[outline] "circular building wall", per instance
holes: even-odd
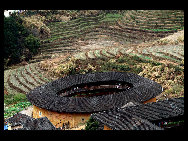
[[[56,80],[38,87],[31,91],[27,96],[28,100],[34,105],[33,117],[37,118],[41,116],[46,116],[56,127],[63,126],[62,124],[69,121],[69,126],[73,127],[86,121],[89,117],[91,113],[98,112],[111,109],[117,107],[121,107],[131,101],[142,103],[149,101],[155,100],[155,97],[161,93],[162,89],[161,85],[149,79],[140,76],[136,74],[123,72],[96,72],[98,73],[93,73],[72,75]]]

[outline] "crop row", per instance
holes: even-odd
[[[179,18],[181,18],[183,15],[184,14],[183,11],[177,10],[147,10],[141,11],[143,10],[138,10],[133,14],[133,11],[132,14],[137,16],[137,17],[150,18],[155,20],[156,18],[159,19],[164,19],[168,18],[166,19],[170,18],[169,19],[173,17],[174,19],[174,17]]]
[[[48,25],[51,29],[55,29],[63,27],[65,28],[68,27],[74,27],[84,22],[95,22],[100,20],[104,18],[105,15],[104,14],[100,14],[100,15],[93,17],[92,16],[88,17],[84,16],[86,17],[81,17],[74,19],[71,20],[67,22],[58,22],[52,23],[49,25]]]
[[[67,34],[74,34],[74,35],[79,32],[81,32],[85,30],[87,30],[99,25],[104,22],[109,24],[111,22],[109,21],[105,22],[105,20],[107,18],[109,18],[109,16],[106,16],[106,18],[105,17],[105,15],[100,15],[96,17],[86,17],[80,18],[73,20],[70,21],[65,23],[59,22],[55,24],[54,23],[50,26],[52,37],[50,40],[51,41],[55,40],[55,38],[56,40],[58,36],[62,34],[70,36]],[[112,16],[114,15],[110,16],[111,19],[112,17],[115,21],[117,19],[116,15],[115,18]]]
[[[36,61],[38,61],[49,58],[55,53],[58,54],[71,53],[79,50],[76,49],[65,49],[80,44],[76,41],[81,40],[87,44],[87,41],[91,39],[100,39],[97,36],[103,35],[107,37],[112,40],[125,44],[135,43],[139,43],[154,40],[168,35],[175,32],[177,30],[170,30],[171,27],[175,29],[181,28],[181,25],[176,22],[171,21],[168,15],[172,15],[171,17],[178,21],[178,17],[182,16],[182,11],[152,11],[144,10],[146,11],[135,10],[131,10],[125,19],[115,23],[114,26],[111,24],[109,25],[107,20],[109,17],[113,19],[113,16],[101,15],[94,17],[82,17],[66,22],[61,22],[53,23],[49,26],[51,30],[51,38],[44,40],[49,42],[43,44],[44,48],[41,49],[42,54],[35,58]],[[131,19],[131,15],[134,15],[139,22],[134,24],[135,20]],[[155,25],[155,23],[158,24],[157,28],[150,28]],[[86,57],[85,55],[82,55],[82,59]],[[154,25],[150,24],[154,21]],[[141,16],[144,17],[146,18],[141,18]],[[159,27],[165,27],[164,28]],[[107,22],[102,22],[105,21]]]
[[[101,15],[94,17],[84,17],[69,21],[70,22],[64,23],[59,23],[54,25],[56,26],[50,26],[50,27],[52,31],[52,33],[60,32],[59,31],[59,30],[63,31],[67,31],[76,30],[89,26],[90,26],[90,27],[99,25],[103,23],[108,24],[114,23],[117,19],[121,18],[121,15],[117,14],[101,14]]]
[[[56,30],[52,29],[52,38],[50,39],[54,39],[52,41],[56,39],[61,39],[61,37],[71,37],[76,34],[81,35],[79,34],[86,30],[90,29],[99,25],[100,25],[100,22],[95,22],[95,21],[90,23],[90,22],[88,23],[84,21],[88,18],[82,18],[84,19],[79,19],[80,23],[76,22],[77,23],[73,24],[75,26],[71,26],[71,24],[69,23],[64,24],[67,26],[63,27],[65,26],[60,26],[56,25],[56,26],[58,30]],[[165,27],[163,25],[167,22],[168,24],[166,25],[170,26],[169,28],[173,27],[173,29],[175,28],[182,27],[176,23],[168,22],[170,21],[166,19],[162,21],[162,23],[161,27]],[[134,27],[134,26],[133,22],[136,20],[132,20],[132,22],[129,18],[127,21],[122,23],[121,21],[121,25],[122,24],[126,23],[126,26],[130,21],[130,26],[133,27]],[[143,25],[148,25],[147,26],[142,26],[139,24],[139,27],[140,25],[142,29],[151,29],[147,27],[148,26],[151,24],[150,23],[146,23],[146,24]],[[156,24],[155,23],[158,23],[158,21],[154,20],[155,21],[154,25],[155,26]],[[149,19],[148,22],[151,22],[151,19]],[[73,21],[75,20],[71,21],[73,23],[76,21]],[[120,26],[121,29],[124,26]],[[128,32],[124,29],[122,29],[126,31],[124,32]],[[141,20],[138,23],[144,18],[138,20]],[[104,29],[104,28],[105,27],[101,28]],[[59,25],[61,25],[60,23]],[[133,29],[134,31],[134,28]],[[56,34],[53,34],[54,33]]]
[[[180,62],[183,58],[184,60],[184,46],[178,45],[180,46],[175,46],[169,45],[167,46],[155,46],[142,49],[138,49],[138,53],[139,52],[146,55],[148,54],[149,56],[150,54],[158,57],[165,58],[174,62],[174,61],[176,62]]]
[[[86,60],[84,59],[99,58],[112,58],[122,54],[126,54],[130,53],[130,48],[116,47],[107,47],[104,49],[92,50],[84,52],[79,53],[72,55],[77,59],[81,59]],[[136,53],[132,53],[132,55],[136,55]]]
[[[73,38],[78,38],[87,36],[88,37],[92,36],[101,35],[101,34],[109,36],[115,38],[126,40],[143,40],[141,41],[150,40],[154,38],[154,37],[156,38],[163,37],[167,34],[165,33],[160,35],[152,33],[147,33],[134,30],[130,29],[121,29],[113,28],[102,26],[98,27],[95,27],[94,29],[74,31],[69,33],[57,33],[60,35],[56,36],[52,36],[52,38],[48,39],[52,42],[51,44],[57,43],[56,44],[56,45],[61,44],[63,44],[67,42],[67,40],[69,40]],[[50,45],[50,44],[51,43],[47,44]]]
[[[52,79],[48,79],[43,73],[42,75],[42,71],[39,70],[39,67],[37,67],[37,63],[33,64],[25,65],[27,66],[22,66],[18,68],[13,70],[9,70],[4,72],[4,86],[7,91],[11,94],[22,93],[27,94],[28,92],[36,87],[41,85],[51,80]]]
[[[63,26],[61,23],[57,24],[53,27],[51,27],[51,35],[53,36],[57,35],[61,33],[67,34],[67,33],[86,30],[86,29],[95,27],[103,23],[107,23],[108,22],[108,24],[112,22],[109,21],[104,21],[104,18],[94,17],[96,18],[93,18],[89,20],[87,19],[89,18],[83,18],[79,20],[79,22],[76,21],[78,20],[74,21],[76,20],[72,20],[68,23],[64,23]]]
[[[118,22],[122,25],[120,26],[125,26],[129,27],[147,29],[161,29],[176,30],[182,27],[184,23],[184,16],[183,12],[177,11],[162,11],[164,10],[156,11],[149,11],[147,10],[143,11],[137,10],[139,11],[130,11],[128,15],[127,13],[125,17],[121,19],[121,22]]]
[[[116,57],[120,55],[130,55],[134,56],[135,55],[141,58],[145,59],[154,60],[158,59],[159,60],[167,60],[172,62],[179,63],[184,59],[184,51],[183,53],[184,46],[178,45],[180,46],[175,46],[171,45],[169,46],[156,46],[145,48],[124,47],[107,47],[104,49],[92,50],[80,53],[74,54],[74,57],[77,59],[82,59],[82,60],[94,58],[112,58]]]
[[[96,26],[89,30],[86,30],[88,27],[88,29],[91,27],[89,26],[86,28],[76,30],[69,32],[63,32],[59,31],[58,34],[58,36],[52,36],[53,40],[58,39],[60,39],[64,37],[65,39],[65,37],[69,37],[79,34],[77,35],[87,34],[91,32],[95,32],[108,34],[110,33],[114,35],[114,34],[116,35],[117,34],[122,36],[136,38],[136,37],[138,38],[140,37],[141,39],[141,37],[137,35],[141,34],[150,35],[150,37],[154,35],[150,33],[147,33],[147,34],[138,30],[134,29],[124,28],[119,26],[118,28],[114,28],[107,26],[103,26],[99,25],[101,26]]]

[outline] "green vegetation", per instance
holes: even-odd
[[[15,13],[8,17],[4,17],[4,58],[4,68],[6,68],[11,65],[14,64],[19,63],[22,61],[31,59],[32,55],[36,54],[38,49],[40,45],[40,43],[38,39],[29,33],[29,30],[24,27],[23,24],[23,20],[18,16]]]
[[[108,13],[110,14],[106,14],[104,18],[104,20],[103,18],[101,22],[109,22],[118,20],[118,19],[123,17],[123,15],[116,13]]]
[[[25,38],[28,34],[28,31],[26,30],[22,24],[22,19],[13,14],[12,16],[8,17],[4,17],[4,46],[5,50],[4,59],[4,65],[6,68],[6,65],[15,63],[19,62],[21,58],[20,57],[22,56],[23,46],[24,36]],[[5,63],[6,61],[6,64]]]
[[[176,122],[171,121],[173,122],[169,122],[168,121],[167,126],[170,125],[175,125],[179,124],[184,123],[184,120],[179,120],[181,121],[174,121]]]
[[[95,119],[89,118],[88,122],[86,124],[85,130],[97,130],[99,127],[99,122],[94,120]]]
[[[30,35],[25,38],[25,46],[34,54],[36,54],[38,51],[39,46],[40,48],[40,42],[38,38],[33,36],[31,33]]]
[[[23,110],[27,107],[31,106],[31,103],[29,102],[19,102],[19,103],[12,105],[8,107],[7,108],[4,104],[4,117],[5,119],[12,116],[17,113]]]
[[[182,28],[178,28],[164,29],[149,29],[141,28],[139,29],[145,30],[157,32],[163,32],[167,31],[165,32],[172,31],[182,30],[184,27],[180,27]]]
[[[27,101],[26,95],[21,93],[17,93],[19,94],[12,94],[4,95],[4,104],[8,105],[17,103]]]

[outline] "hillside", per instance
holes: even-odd
[[[49,22],[49,18],[43,21],[50,34],[47,38],[41,38],[41,43],[40,52],[30,60],[29,59],[28,64],[10,69],[4,71],[4,98],[6,110],[14,104],[18,104],[21,102],[27,102],[24,95],[36,87],[61,77],[72,74],[109,71],[132,72],[153,80],[161,84],[164,90],[162,94],[157,97],[157,100],[168,98],[184,96],[184,12],[180,10],[122,10],[124,11],[108,12],[87,12],[79,14],[75,14],[75,11],[67,13],[65,11],[63,17],[59,15],[59,20]],[[4,111],[5,118],[18,111],[11,110]]]

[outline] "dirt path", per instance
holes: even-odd
[[[19,113],[27,115],[31,117],[32,117],[33,107],[34,106],[29,106],[31,107],[28,107],[25,109],[19,112]]]

